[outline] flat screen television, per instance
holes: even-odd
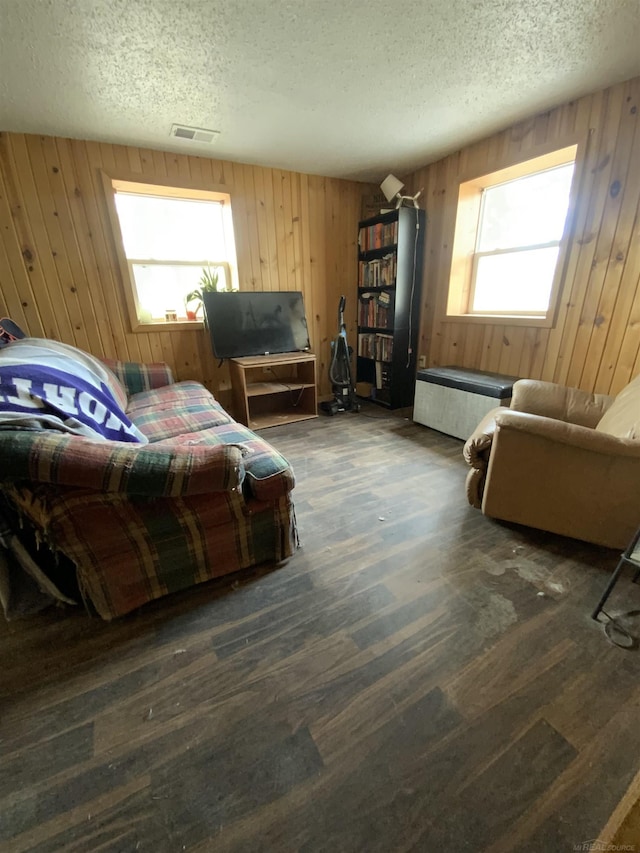
[[[253,291],[249,292],[204,292],[203,299],[207,322],[214,354],[221,359],[310,350],[310,343],[302,293],[298,291]]]

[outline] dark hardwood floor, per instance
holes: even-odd
[[[361,415],[346,414],[264,431],[294,464],[298,483],[294,494],[302,548],[285,566],[240,575],[174,595],[110,625],[88,617],[81,609],[49,610],[28,620],[1,624],[0,849],[10,851],[487,851],[564,851],[596,837],[640,765],[640,655],[612,646],[589,615],[618,554],[567,539],[492,522],[465,503],[462,443],[371,406]],[[640,591],[624,578],[610,601],[611,612],[639,609]]]

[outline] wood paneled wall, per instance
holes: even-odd
[[[408,187],[425,188],[427,227],[419,352],[433,365],[454,364],[556,381],[604,393],[615,393],[640,371],[640,133],[637,129],[640,77],[527,120],[407,176]],[[207,189],[222,188],[231,194],[241,289],[301,289],[304,294],[313,350],[317,353],[321,396],[330,394],[327,370],[339,296],[346,293],[349,339],[355,340],[357,249],[357,229],[362,195],[373,188],[364,184],[152,150],[49,137],[1,133],[0,138],[0,310],[24,325],[32,335],[53,337],[100,355],[143,361],[168,360],[178,378],[194,378],[204,382],[228,405],[229,376],[226,367],[218,369],[203,329],[130,332],[121,279],[100,178],[100,169],[155,178],[180,177]],[[443,320],[442,309],[447,292],[459,181],[500,169],[508,160],[529,158],[549,144],[563,145],[572,135],[585,145],[576,212],[557,319],[552,328]]]
[[[312,347],[317,355],[321,394],[331,393],[327,374],[331,340],[336,334],[338,297],[348,293],[347,320],[350,334],[354,335],[356,311],[357,227],[365,184],[153,150],[50,137],[1,133],[0,138],[0,310],[26,328],[32,336],[51,337],[77,346],[96,355],[138,361],[164,360],[171,365],[177,378],[202,380],[226,405],[230,403],[228,368],[218,369],[204,329],[131,332],[99,170],[157,178],[181,177],[205,189],[222,189],[231,195],[241,290],[296,289],[304,293]]]
[[[602,393],[617,393],[640,369],[640,131],[638,127],[640,77],[593,94],[523,122],[422,169],[405,179],[408,187],[425,188],[427,224],[420,349],[431,365],[452,364],[559,382]],[[443,320],[442,311],[447,292],[459,182],[499,169],[514,157],[525,161],[550,142],[560,147],[574,134],[586,144],[584,163],[580,175],[579,193],[557,320],[551,329],[490,323],[469,323]]]

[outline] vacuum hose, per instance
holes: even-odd
[[[350,384],[349,354],[346,339],[341,333],[337,338],[332,349],[332,357],[329,368],[329,376],[332,384],[341,386]]]

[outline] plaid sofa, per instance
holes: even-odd
[[[298,542],[291,494],[295,477],[287,461],[262,438],[234,421],[203,386],[195,382],[174,382],[169,368],[163,364],[143,365],[105,360],[121,385],[119,392],[129,418],[150,440],[146,445],[96,440],[54,432],[0,431],[0,451],[3,461],[2,490],[21,516],[52,549],[65,555],[75,565],[81,592],[104,620],[120,616],[157,597],[220,576],[267,561],[277,562],[291,555]]]

